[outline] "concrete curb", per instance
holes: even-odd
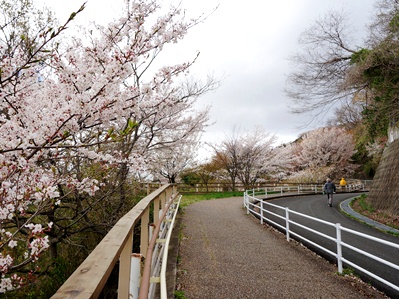
[[[340,207],[342,211],[349,215],[366,224],[374,227],[380,230],[396,234],[399,234],[399,230],[393,228],[368,218],[354,211],[350,206],[350,202],[357,198],[355,197],[346,200],[340,203]]]

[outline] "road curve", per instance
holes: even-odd
[[[344,227],[378,238],[398,244],[399,244],[399,238],[358,221],[354,220],[343,213],[340,208],[340,203],[357,195],[352,193],[342,193],[334,195],[333,207],[328,207],[326,195],[315,195],[278,198],[267,201],[279,206],[287,207],[291,210],[333,223],[339,223]],[[342,239],[344,242],[370,253],[378,256],[395,264],[399,265],[399,253],[397,249],[343,232]],[[348,249],[344,249],[344,257],[358,265],[398,286],[399,278],[399,271],[393,269]],[[323,246],[336,253],[336,244],[333,242],[295,226],[291,224],[290,229]],[[313,221],[297,217],[293,214],[290,219],[334,237],[336,234],[334,228],[318,224]],[[370,282],[393,298],[399,298],[399,292],[388,287],[366,275],[359,275],[365,280]],[[304,243],[310,248],[331,261],[335,262],[336,258],[309,244]],[[282,221],[275,218],[274,221],[284,225]]]

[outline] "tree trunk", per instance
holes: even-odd
[[[399,214],[399,153],[399,139],[396,138],[398,132],[397,128],[393,128],[391,127],[389,131],[389,141],[388,145],[385,149],[379,165],[377,169],[369,195],[369,199],[374,207],[390,214]]]

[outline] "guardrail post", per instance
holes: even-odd
[[[245,192],[245,198],[244,198],[246,209],[247,207],[247,214],[251,213],[250,212],[249,207],[249,200],[247,192]]]
[[[139,254],[132,254],[131,257],[130,279],[128,282],[130,283],[130,288],[129,295],[128,297],[122,296],[120,296],[118,288],[118,299],[126,298],[133,299],[138,299],[140,285],[141,277],[141,255]],[[120,274],[119,272],[119,283],[126,281],[127,281],[126,277]]]
[[[146,209],[143,214],[141,218],[141,222],[140,245],[140,254],[144,256],[146,256],[146,254],[149,242],[149,209]]]
[[[167,204],[172,197],[173,195],[173,191],[170,187],[170,189],[166,189],[165,192],[165,204]]]
[[[130,292],[129,293],[130,287],[130,282],[131,260],[133,245],[133,232],[131,232],[125,245],[124,245],[123,249],[119,258],[119,268],[118,291],[118,299],[129,298]]]
[[[342,240],[341,235],[341,225],[340,223],[336,223],[336,231],[337,253],[337,257],[338,273],[342,274],[343,270],[342,259],[342,246],[341,244]]]
[[[289,243],[290,240],[290,235],[289,220],[290,222],[289,217],[289,208],[287,207],[285,208],[286,216],[285,214],[286,226],[286,238]]]
[[[263,212],[263,200],[260,200],[260,207],[261,221],[262,226],[264,222],[263,219],[264,221]]]
[[[158,218],[159,220],[160,214],[160,200],[158,196],[154,201],[153,204],[154,205],[153,208],[154,208],[153,213],[154,217],[153,217],[154,219],[154,223]]]
[[[161,210],[164,211],[166,204],[166,196],[167,196],[166,192],[162,192],[164,193],[160,194]]]

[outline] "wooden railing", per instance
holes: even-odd
[[[179,192],[182,194],[203,193],[214,192],[220,192],[233,191],[233,187],[231,183],[227,182],[221,182],[217,183],[213,183],[205,184],[197,183],[199,184],[188,185],[183,183],[179,183],[178,186]],[[296,188],[299,186],[304,189],[310,189],[316,186],[324,185],[324,182],[314,183],[299,183],[295,182],[291,183],[285,182],[284,183],[278,182],[259,182],[254,186],[250,188],[247,187],[242,184],[237,182],[235,185],[234,190],[243,192],[249,189],[264,189],[281,188],[287,188],[291,187]],[[372,181],[359,180],[353,179],[347,179],[347,186],[353,185],[357,185],[362,184],[368,191],[371,185]],[[334,182],[338,188],[339,186],[339,181]]]
[[[150,238],[149,234],[150,218],[156,220],[161,218],[160,216],[169,201],[175,197],[177,193],[176,185],[169,184],[162,186],[152,193],[144,198],[131,210],[120,219],[86,259],[51,298],[56,299],[60,298],[65,299],[72,298],[76,299],[81,298],[83,299],[99,297],[112,271],[119,261],[118,299],[132,298],[130,290],[130,279],[132,255],[146,256]],[[134,227],[140,222],[140,253],[133,254]]]

